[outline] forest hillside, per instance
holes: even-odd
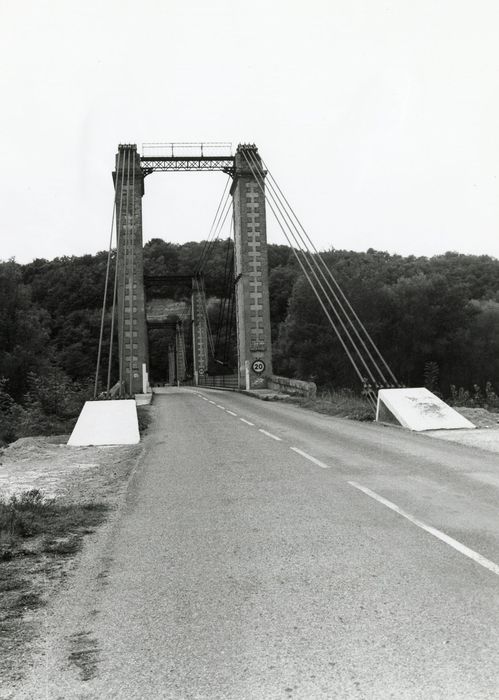
[[[431,258],[393,255],[372,249],[362,252],[330,249],[322,255],[401,383],[413,386],[426,385],[456,400],[461,387],[461,399],[496,401],[495,392],[499,390],[499,261],[489,256],[474,256],[451,252]],[[18,427],[27,421],[42,426],[47,416],[64,426],[91,387],[95,371],[107,254],[101,251],[94,255],[41,259],[22,265],[10,260],[0,264],[0,431],[5,441],[15,416]],[[360,390],[358,383],[317,301],[300,272],[290,248],[271,244],[268,251],[274,373],[317,382],[319,388]],[[156,238],[144,246],[145,274],[191,274],[197,267],[205,242],[174,244]],[[226,295],[227,262],[231,254],[232,242],[215,241],[204,269],[206,293],[212,299],[210,313],[216,335],[221,299]],[[106,318],[106,331],[110,325],[109,312]]]

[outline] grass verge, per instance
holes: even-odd
[[[142,405],[137,407],[137,415],[138,419],[139,431],[141,436],[145,434],[152,420],[151,409],[151,405]]]
[[[329,390],[321,392],[315,399],[304,399],[300,401],[300,405],[310,410],[329,415],[343,417],[359,421],[370,422],[374,420],[374,415],[372,407],[366,399],[353,393],[351,390],[345,389],[341,390]]]

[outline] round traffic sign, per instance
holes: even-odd
[[[261,360],[254,360],[252,364],[252,368],[254,372],[259,374],[265,371],[265,363]]]
[[[204,368],[200,367],[202,368],[199,368],[198,373],[201,377],[202,376],[206,373],[205,372]]]

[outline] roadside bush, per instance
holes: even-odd
[[[18,436],[16,431],[16,427],[19,423],[23,409],[17,404],[7,391],[6,387],[9,381],[5,378],[0,378],[0,446],[15,440]]]
[[[85,401],[91,398],[93,394],[93,382],[89,379],[82,383],[71,380],[59,367],[53,365],[42,375],[30,374],[28,378],[29,390],[24,398],[23,404],[25,408],[33,414],[33,420],[41,420],[43,416],[64,421],[78,416]]]
[[[463,387],[457,389],[455,385],[450,385],[450,396],[448,400],[451,406],[462,407],[482,407],[493,412],[499,412],[499,397],[495,391],[491,382],[488,380],[483,391],[479,385],[475,384],[471,392]]]
[[[51,503],[44,500],[39,490],[30,490],[19,496],[13,496],[6,502],[0,502],[0,538],[32,537],[41,531],[42,525],[47,515],[47,511],[51,511]]]
[[[7,391],[7,379],[0,379],[0,445],[5,445],[21,437],[40,435],[62,434],[71,433],[84,402],[93,397],[93,383],[90,379],[83,383],[72,381],[58,366],[51,366],[43,376],[30,373],[28,379],[29,390],[25,396],[22,404],[16,403]]]
[[[103,521],[108,510],[108,506],[103,503],[92,502],[80,504],[74,503],[60,503],[53,499],[48,499],[36,488],[11,497],[7,500],[0,500],[0,544],[6,545],[8,549],[21,540],[42,535],[45,542],[44,551],[56,553],[73,553],[79,545],[81,536]]]
[[[488,410],[495,411],[499,411],[499,397],[495,391],[490,381],[487,381],[485,389],[486,405]]]

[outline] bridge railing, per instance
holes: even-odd
[[[273,375],[267,378],[267,387],[272,390],[295,396],[316,399],[317,387],[315,383]]]
[[[142,143],[142,157],[147,158],[156,156],[176,158],[183,157],[197,157],[202,158],[206,156],[232,156],[232,142],[180,142],[175,143]]]
[[[239,388],[239,379],[237,374],[213,375],[209,375],[205,374],[198,377],[198,386],[202,387],[221,388],[231,389],[235,390]],[[183,383],[184,385],[195,386],[194,380],[193,379]]]

